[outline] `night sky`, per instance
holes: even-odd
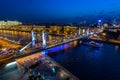
[[[74,22],[78,20],[79,22],[79,18],[86,15],[90,15],[92,16],[102,14],[109,13],[113,12],[113,13],[117,11],[118,13],[120,10],[120,0],[0,0],[0,20],[18,20],[24,22],[57,22],[63,22],[68,21],[68,22],[72,21]]]

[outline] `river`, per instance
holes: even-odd
[[[49,56],[53,58],[53,59],[64,67],[81,80],[120,80],[120,46],[112,44],[106,43],[100,43],[104,45],[103,46],[99,48],[93,48],[90,46],[89,46],[82,44],[78,44],[77,41],[76,41],[53,48],[52,48],[47,51]]]

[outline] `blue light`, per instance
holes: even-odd
[[[42,50],[42,55],[44,55],[48,54],[48,50],[44,50],[43,52]]]
[[[51,53],[57,52],[63,50],[64,50],[64,45],[61,45],[48,49]]]
[[[98,20],[99,23],[103,21],[99,20]]]

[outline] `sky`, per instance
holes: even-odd
[[[18,20],[24,22],[56,22],[63,21],[63,22],[67,20],[68,22],[70,21],[74,21],[78,18],[85,15],[97,15],[102,12],[103,13],[105,13],[115,11],[120,11],[120,0],[0,0],[0,20]]]

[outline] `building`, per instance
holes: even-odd
[[[67,35],[77,35],[77,27],[75,26],[64,26],[64,34]]]
[[[62,27],[60,26],[50,26],[50,31],[48,32],[55,34],[60,34]]]
[[[21,25],[22,23],[18,21],[0,21],[0,26],[4,26],[4,25],[8,26],[12,26]]]
[[[3,25],[5,25],[5,21],[0,21],[0,26]]]

